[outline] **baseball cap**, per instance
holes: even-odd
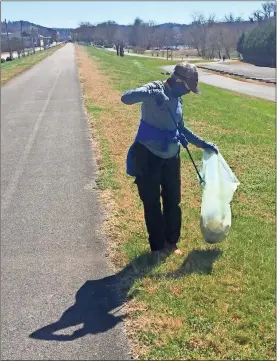
[[[198,72],[196,66],[192,64],[186,62],[182,62],[182,63],[177,64],[174,69],[173,73],[171,77],[175,80],[178,79],[185,82],[190,90],[197,94],[201,94],[200,89],[198,85]]]

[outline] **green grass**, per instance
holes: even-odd
[[[99,144],[101,155],[101,163],[99,167],[100,175],[97,181],[97,185],[99,189],[103,190],[109,188],[114,190],[118,188],[114,175],[116,169],[109,155],[109,144],[103,133],[99,132],[98,134],[99,140]],[[99,118],[99,113],[106,112],[109,110],[102,107],[94,106],[89,100],[86,104],[87,111],[91,114],[92,113],[96,122]]]
[[[19,59],[17,58],[12,61],[4,62],[6,63],[1,63],[1,87],[16,76],[29,69],[35,65],[37,63],[52,54],[57,50],[63,46],[64,45],[59,45],[59,46],[37,52],[35,54],[23,57]]]
[[[190,94],[184,97],[184,109],[185,123],[205,139],[215,142],[241,182],[232,202],[232,225],[229,237],[216,247],[204,244],[199,228],[201,194],[192,165],[186,153],[182,149],[182,198],[183,222],[181,247],[187,255],[186,260],[173,256],[148,271],[142,270],[143,276],[134,279],[128,293],[135,301],[146,305],[146,310],[132,313],[136,331],[136,339],[143,350],[143,359],[230,359],[269,360],[275,358],[275,213],[275,168],[275,104],[206,85],[200,84],[202,92],[200,97]],[[111,89],[122,92],[151,81],[165,78],[158,67],[163,65],[161,60],[127,56],[122,58],[103,50],[88,48],[90,56],[99,62],[101,71],[109,76]],[[110,189],[114,192],[123,192],[127,183],[133,181],[126,177],[115,189],[114,180],[117,170],[111,144],[103,132],[99,135],[105,164],[110,166],[102,168],[102,187]],[[122,240],[119,250],[132,262],[149,248],[144,227],[127,239]],[[132,221],[123,210],[117,215],[122,222],[122,229]],[[192,155],[199,165],[202,151],[191,146]],[[130,127],[130,133],[135,137],[134,127],[128,123],[125,127]],[[90,108],[91,115],[98,114],[99,110]],[[141,210],[141,204],[137,202],[137,211]],[[139,120],[134,117],[133,121],[137,124]],[[138,104],[133,109],[138,110]]]

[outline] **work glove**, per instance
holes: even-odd
[[[156,104],[162,108],[165,108],[167,105],[167,101],[168,103],[169,99],[165,94],[165,93],[157,89],[157,92],[155,89],[154,97],[155,95]]]
[[[210,142],[208,142],[204,141],[203,148],[203,149],[211,151],[216,153],[217,155],[218,153],[218,149],[216,145]]]

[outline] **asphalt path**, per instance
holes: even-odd
[[[8,83],[2,88],[1,101],[1,360],[116,360],[129,359],[127,342],[123,326],[121,310],[122,300],[117,293],[118,274],[114,273],[107,257],[107,240],[100,230],[104,217],[95,183],[96,179],[96,168],[87,118],[84,111],[73,44],[68,44],[31,69]]]
[[[205,64],[205,68],[212,70],[224,71],[229,72],[235,75],[236,75],[260,79],[262,79],[265,81],[275,81],[276,79],[276,70],[275,68],[265,67],[259,67],[251,64],[230,62],[232,63],[219,62],[221,63],[213,63]]]

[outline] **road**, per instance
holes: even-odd
[[[115,291],[117,279],[107,258],[107,242],[100,230],[103,218],[98,192],[95,188],[96,169],[87,118],[84,113],[73,44],[67,45],[6,85],[2,88],[1,107],[1,360],[117,360],[128,359],[128,347],[119,310],[120,302]]]
[[[221,62],[219,63],[215,63],[205,64],[205,67],[209,69],[214,70],[224,71],[240,75],[256,78],[266,80],[272,80],[270,81],[276,80],[276,70],[275,68],[263,67],[259,67],[251,64],[237,63],[232,63],[228,64],[228,63]]]
[[[275,94],[275,87],[271,86],[241,81],[226,77],[214,74],[208,73],[199,69],[199,82],[200,82],[221,88],[235,92],[271,101],[276,101]],[[169,65],[161,67],[164,71],[173,72],[174,66]]]

